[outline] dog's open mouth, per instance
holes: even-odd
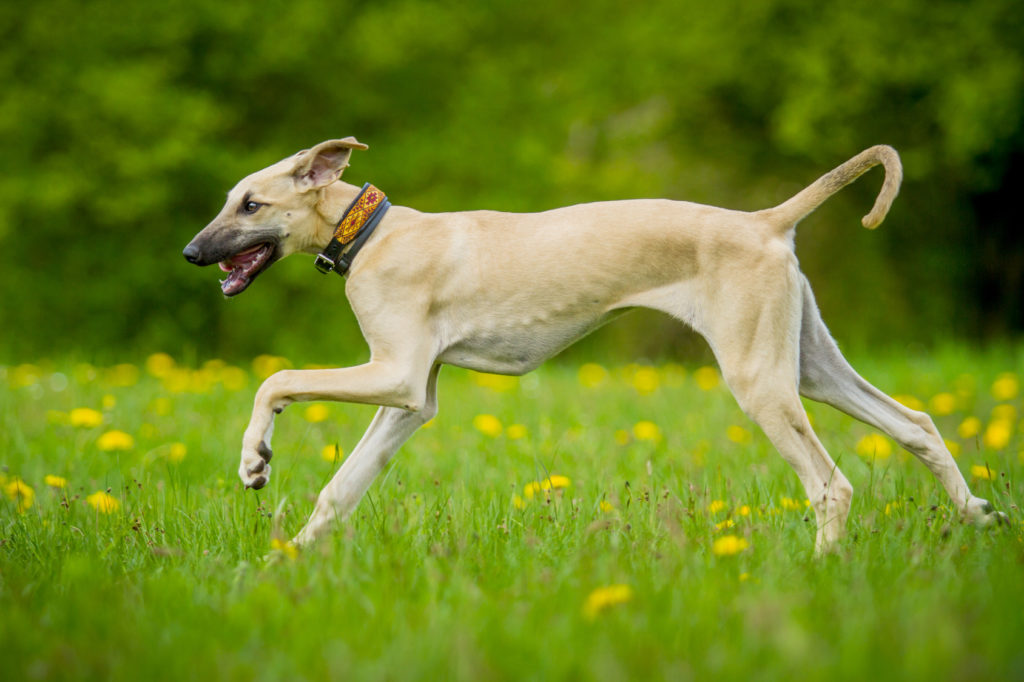
[[[269,242],[265,242],[248,249],[218,263],[221,270],[228,273],[228,277],[221,281],[221,288],[225,296],[233,296],[245,290],[256,276],[269,264],[274,251],[274,245]]]

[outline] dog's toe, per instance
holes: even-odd
[[[257,447],[257,453],[266,463],[270,462],[273,455],[271,448],[261,441]]]
[[[995,510],[994,506],[987,500],[980,498],[974,498],[969,501],[965,511],[965,518],[977,526],[981,528],[992,526],[997,526],[1009,523],[1009,519],[1005,513]]]
[[[256,490],[263,488],[269,480],[271,470],[271,466],[267,463],[267,459],[253,452],[245,451],[242,456],[238,471],[241,480],[247,489],[250,488]]]

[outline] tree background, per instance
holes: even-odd
[[[894,145],[903,157],[906,181],[887,222],[875,233],[859,226],[882,180],[877,170],[827,203],[798,228],[797,254],[816,291],[826,321],[843,345],[930,344],[942,339],[990,340],[1019,335],[1023,328],[1024,242],[1016,200],[1024,170],[1024,13],[1016,0],[904,0],[825,4],[801,0],[691,2],[654,0],[626,10],[620,2],[435,2],[404,0],[363,3],[302,0],[240,4],[193,0],[141,4],[110,0],[39,0],[0,6],[0,289],[0,362],[67,354],[95,360],[157,349],[197,357],[284,353],[341,365],[367,353],[336,278],[322,278],[302,255],[276,265],[238,299],[223,300],[213,271],[187,265],[180,250],[219,210],[226,192],[240,177],[324,139],[354,134],[372,148],[354,156],[346,181],[373,181],[397,203],[427,211],[484,208],[528,212],[589,200],[664,196],[748,210],[775,205],[858,151],[878,142]],[[695,343],[677,323],[641,313],[600,333],[584,347],[587,353],[661,356],[692,352]]]

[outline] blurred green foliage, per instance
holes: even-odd
[[[537,210],[583,201],[660,195],[747,210],[772,206],[868,145],[889,142],[901,152],[907,177],[887,224],[872,234],[858,226],[881,181],[876,174],[849,188],[800,226],[797,251],[836,337],[849,344],[1006,335],[1023,329],[1024,240],[1013,204],[1024,165],[1024,15],[1017,0],[897,0],[881,3],[822,3],[805,0],[690,2],[655,0],[626,10],[621,3],[550,0],[546,3],[387,1],[365,3],[300,0],[239,4],[194,0],[151,2],[38,0],[0,6],[0,149],[1,355],[32,357],[70,351],[92,356],[140,348],[230,356],[266,351],[300,353],[331,362],[350,361],[366,353],[335,278],[322,278],[302,257],[277,265],[238,300],[223,301],[212,270],[199,271],[180,258],[181,247],[218,211],[226,190],[247,173],[324,139],[353,134],[372,148],[355,156],[346,180],[372,180],[396,202],[425,210]],[[644,314],[601,333],[592,343],[658,356],[680,347],[681,330],[672,322]]]

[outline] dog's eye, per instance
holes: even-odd
[[[249,201],[244,204],[243,208],[244,212],[248,214],[252,214],[259,210],[259,208],[263,205],[254,201]]]

